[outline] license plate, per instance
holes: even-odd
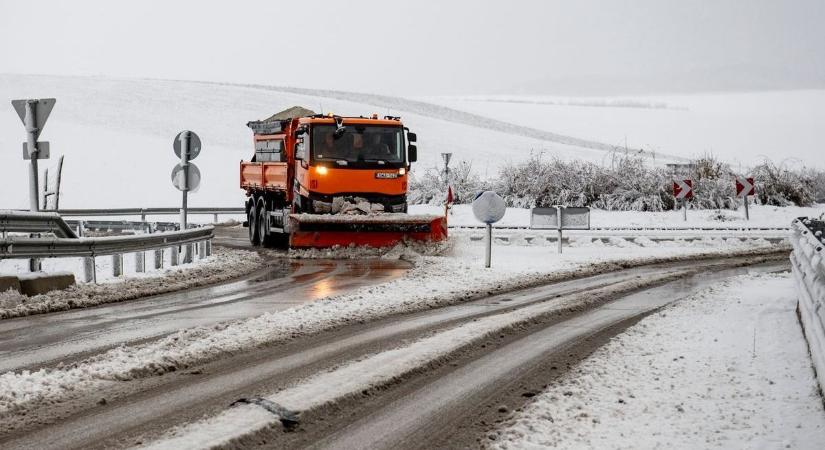
[[[382,179],[394,179],[398,178],[398,173],[396,172],[376,172],[375,174],[375,178]]]

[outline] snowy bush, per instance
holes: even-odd
[[[693,162],[695,166],[689,176],[693,182],[694,197],[690,206],[696,209],[734,209],[738,206],[736,196],[734,180],[736,176],[728,164],[722,162],[709,154]]]
[[[758,187],[756,195],[760,203],[768,205],[781,206],[797,205],[802,206],[810,206],[816,201],[813,179],[803,171],[793,171],[766,161],[758,165],[752,170],[753,178]]]
[[[420,175],[410,174],[410,181],[408,201],[412,204],[443,204],[446,194],[446,182],[444,170],[432,167],[424,170]],[[489,189],[489,183],[482,181],[480,177],[472,171],[472,163],[465,161],[460,161],[451,168],[449,175],[451,185],[453,189],[453,200],[455,204],[471,203],[477,192]]]
[[[616,154],[608,168],[586,161],[563,161],[557,158],[545,158],[542,153],[532,153],[526,161],[506,163],[501,169],[497,179],[485,181],[472,171],[471,163],[464,161],[458,162],[450,173],[450,182],[453,187],[455,203],[470,203],[477,191],[493,189],[502,196],[508,206],[525,208],[557,205],[590,206],[606,210],[631,211],[659,211],[672,209],[675,205],[672,188],[673,178],[687,177],[693,180],[693,199],[687,204],[690,209],[736,209],[742,200],[736,197],[734,180],[747,174],[738,174],[727,164],[710,155],[698,159],[687,173],[675,174],[663,168],[653,166],[645,159],[637,156]],[[766,161],[750,170],[757,186],[756,201],[763,204],[782,206],[791,205],[808,206],[825,196],[825,173],[814,169],[789,170]],[[443,204],[446,184],[443,171],[431,168],[410,179],[410,204]]]

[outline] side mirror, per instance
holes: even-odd
[[[408,140],[410,143],[414,143],[417,142],[417,136],[415,133],[409,132],[408,132],[407,136]]]
[[[409,162],[416,162],[417,160],[417,146],[412,144],[411,143],[408,147],[408,156]]]
[[[301,138],[300,141],[295,144],[295,154],[294,158],[297,160],[305,160],[306,158],[306,153],[305,149],[304,140],[305,139]]]

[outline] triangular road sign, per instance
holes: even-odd
[[[39,136],[57,100],[53,98],[48,98],[44,99],[35,100],[34,108],[35,110],[35,121],[34,126],[37,130],[36,134]],[[17,113],[24,125],[25,125],[26,113],[26,107],[27,99],[22,99],[20,100],[12,100],[12,104]]]

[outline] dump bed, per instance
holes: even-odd
[[[271,191],[286,191],[288,184],[288,163],[284,162],[241,162],[240,167],[240,187],[248,191],[256,190]]]

